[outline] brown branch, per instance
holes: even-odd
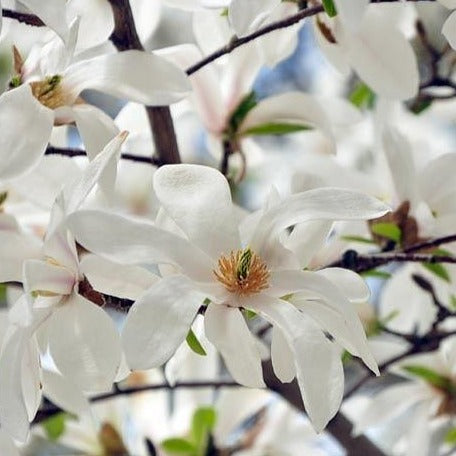
[[[45,155],[58,155],[65,156],[70,158],[82,156],[86,156],[87,155],[85,150],[76,148],[64,148],[49,146],[46,150]],[[137,155],[130,153],[121,153],[121,159],[134,162],[148,164],[159,167],[160,165],[158,158]]]
[[[20,12],[5,8],[2,8],[2,15],[4,18],[8,18],[16,20],[19,22],[32,26],[39,27],[45,26],[44,22],[37,16],[33,14],[25,13]]]

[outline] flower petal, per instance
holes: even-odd
[[[218,259],[221,254],[236,250],[240,247],[240,240],[229,187],[227,180],[222,174],[213,168],[196,165],[170,165],[159,168],[154,175],[154,189],[161,204],[178,226],[182,229],[189,239],[214,259]]]
[[[456,49],[456,12],[453,12],[444,23],[442,30],[443,35],[444,35],[453,49]]]
[[[237,36],[241,37],[247,34],[261,24],[267,16],[270,11],[280,4],[281,0],[232,0],[229,7],[228,16],[231,24]]]
[[[24,286],[27,293],[40,292],[62,295],[67,295],[71,294],[76,280],[75,276],[71,271],[64,267],[55,265],[41,260],[27,260],[24,264]]]
[[[8,434],[2,430],[0,430],[0,453],[5,455],[12,456],[20,456],[20,454],[18,449]]]
[[[52,111],[39,103],[33,96],[29,85],[24,85],[16,89],[3,93],[0,98],[0,123],[2,127],[2,133],[0,137],[0,178],[9,179],[21,175],[35,166],[43,155],[51,135],[54,121],[54,115]]]
[[[274,326],[272,330],[271,355],[271,359],[275,375],[283,383],[288,383],[292,381],[296,375],[294,356],[293,352],[290,348],[287,340],[282,331],[275,326]]]
[[[191,89],[190,83],[184,72],[166,60],[156,55],[141,51],[132,50],[95,57],[91,59],[78,62],[70,66],[63,75],[62,87],[70,92],[75,99],[85,89],[89,88],[98,90],[120,98],[148,105],[168,105],[183,99]]]
[[[99,307],[77,294],[74,294],[57,309],[49,321],[49,347],[50,353],[57,367],[64,377],[69,377],[81,390],[94,392],[105,391],[111,387],[119,367],[121,356],[121,350],[119,334],[111,318]]]
[[[151,224],[138,222],[122,216],[100,211],[80,211],[69,216],[68,223],[78,242],[90,251],[103,256],[113,261],[126,264],[152,264],[161,263],[177,265],[183,268],[188,276],[196,280],[207,281],[212,275],[212,262],[198,249],[193,246],[186,240],[171,233],[158,228]]]
[[[163,279],[146,291],[134,304],[128,314],[122,333],[122,342],[128,365],[132,369],[147,369],[160,366],[170,358],[185,339],[196,315],[203,302],[205,296],[195,290],[194,286],[185,276],[171,276]]]
[[[337,11],[337,15],[338,19],[342,22],[343,26],[347,28],[352,32],[356,32],[359,28],[362,21],[364,15],[369,4],[369,0],[334,0]]]
[[[210,304],[207,309],[205,315],[205,329],[206,335],[209,340],[220,352],[230,373],[236,382],[249,387],[264,387],[260,352],[256,342],[247,325],[242,314],[239,309],[216,304]]]

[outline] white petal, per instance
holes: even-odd
[[[57,373],[47,370],[43,370],[42,375],[43,389],[46,396],[48,398],[55,404],[68,412],[78,416],[88,412],[90,408],[89,402],[76,385],[71,380],[71,378],[65,378]]]
[[[49,322],[49,345],[50,353],[57,367],[63,376],[70,378],[76,385],[84,391],[105,391],[111,387],[119,367],[121,350],[119,334],[113,322],[106,312],[96,305],[77,294],[74,294],[57,309]]]
[[[278,5],[279,5],[281,0],[232,0],[229,9],[229,20],[237,36],[241,37],[247,34],[259,25],[260,25],[270,11]]]
[[[2,430],[0,430],[0,453],[5,455],[12,456],[20,456],[19,450],[18,449],[11,438],[7,433]]]
[[[327,268],[318,271],[318,274],[323,276],[337,286],[348,300],[354,303],[359,303],[366,302],[370,296],[370,290],[364,279],[358,274],[347,269],[337,268]]]
[[[311,220],[353,220],[372,219],[382,216],[390,209],[378,200],[362,193],[332,188],[320,188],[291,196],[285,199],[278,205],[265,212],[258,225],[251,242],[251,247],[265,260],[267,256],[267,246],[269,242],[273,242],[282,231],[289,226]]]
[[[166,231],[157,228],[151,224],[142,223],[117,215],[99,211],[81,211],[69,216],[68,222],[79,243],[92,252],[103,256],[113,261],[126,264],[150,264],[163,263],[177,265],[183,268],[188,276],[197,280],[207,281],[212,275],[212,262],[199,250],[184,239]]]
[[[244,133],[253,127],[269,123],[288,123],[297,124],[305,126],[314,126],[322,131],[329,140],[333,143],[334,139],[330,123],[325,111],[317,97],[300,92],[288,92],[283,94],[273,96],[260,101],[255,108],[250,111],[244,120],[241,127],[241,132]],[[335,143],[332,147],[335,148]]]
[[[294,358],[294,354],[290,348],[287,340],[280,329],[274,326],[272,330],[271,355],[271,359],[274,371],[275,374],[280,381],[284,383],[288,383],[292,381],[296,375],[295,363]]]
[[[28,293],[37,292],[48,292],[59,295],[67,295],[71,294],[76,281],[75,275],[65,267],[59,266],[40,260],[29,260],[24,263],[24,285]]]
[[[166,60],[153,54],[140,51],[132,50],[113,54],[104,55],[76,63],[68,68],[63,77],[62,86],[70,92],[75,98],[85,89],[89,88],[98,90],[120,98],[148,105],[168,105],[178,101],[185,97],[191,89],[189,81],[184,72]]]
[[[54,121],[54,115],[52,111],[42,105],[33,97],[30,87],[26,84],[18,88],[4,93],[0,96],[0,123],[2,127],[2,133],[0,137],[0,178],[7,179],[21,175],[35,166],[43,155],[51,135]]]
[[[37,343],[35,336],[32,336],[27,342],[24,355],[22,361],[22,389],[29,420],[32,421],[36,414],[41,402],[42,396],[41,368],[40,361],[40,356]]]
[[[80,270],[87,278],[94,289],[105,294],[125,299],[137,299],[160,278],[145,268],[129,265],[122,265],[94,255],[85,255],[80,264]]]
[[[160,366],[170,358],[185,339],[196,315],[204,300],[204,295],[195,291],[193,284],[185,276],[172,276],[161,280],[144,293],[135,303],[129,311],[122,334],[122,342],[128,365],[132,369],[147,369]]]
[[[339,351],[324,335],[322,331],[309,319],[302,314],[290,303],[265,296],[257,295],[254,299],[250,300],[249,305],[281,330],[295,356],[295,363],[297,378],[306,411],[316,431],[320,433],[339,408],[342,400],[344,377]]]
[[[444,35],[453,49],[456,49],[456,12],[453,12],[444,23],[442,30],[443,35]]]
[[[46,25],[51,28],[65,41],[68,39],[69,31],[69,27],[65,19],[66,15],[66,0],[47,0],[43,2],[42,0],[20,0],[20,3],[24,4],[29,9],[40,18],[41,18]]]
[[[417,93],[419,84],[418,66],[414,52],[409,42],[390,22],[388,18],[378,13],[375,8],[370,8],[364,18],[359,31],[354,35],[347,35],[343,42],[346,47],[351,64],[361,79],[377,93],[383,97],[398,100],[403,100],[411,98]]]
[[[334,0],[337,11],[337,15],[338,19],[342,22],[343,26],[348,28],[352,32],[356,32],[359,28],[365,13],[369,4],[369,0]]]
[[[456,0],[438,0],[438,3],[442,4],[445,7],[449,9],[456,9]]]
[[[194,243],[213,258],[218,259],[223,254],[239,248],[240,242],[229,185],[225,177],[215,169],[208,167],[196,165],[172,165],[159,168],[154,175],[154,188],[159,201],[170,216],[188,237],[190,241]]]
[[[233,376],[234,380],[242,385],[252,387],[264,387],[260,353],[257,344],[248,327],[240,310],[222,305],[210,304],[207,309],[205,315],[205,329],[206,335],[209,340],[220,352],[231,375]]]

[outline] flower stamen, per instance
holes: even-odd
[[[247,248],[236,252],[232,251],[228,256],[222,255],[218,261],[218,270],[213,271],[216,278],[228,291],[243,296],[256,294],[269,287],[269,283],[270,273],[264,261],[249,248]]]

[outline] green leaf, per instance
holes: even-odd
[[[170,438],[165,440],[161,443],[161,447],[162,447],[164,451],[171,453],[186,454],[194,454],[196,449],[193,443],[185,439],[181,438]]]
[[[243,136],[254,135],[283,135],[312,129],[311,127],[299,124],[279,123],[266,123],[251,128],[247,130],[243,133]]]
[[[424,267],[438,277],[445,281],[449,283],[451,282],[451,279],[449,274],[447,270],[442,264],[436,263],[422,263],[423,267]]]
[[[327,13],[329,17],[334,17],[337,15],[337,11],[335,6],[333,0],[322,0],[322,3],[326,13]]]
[[[375,234],[394,241],[398,244],[400,242],[402,235],[401,229],[397,225],[393,223],[376,223],[371,225],[371,231]]]
[[[203,407],[196,410],[193,416],[192,423],[192,437],[194,442],[197,449],[197,456],[205,456],[210,434],[214,427],[216,422],[216,414],[215,410],[211,407]]]
[[[244,313],[245,317],[249,320],[251,320],[257,317],[257,313],[253,311],[248,309],[244,309]]]
[[[354,105],[359,108],[372,108],[375,102],[376,96],[374,92],[363,82],[359,82],[353,90],[349,97],[350,102]]]
[[[378,270],[376,269],[372,269],[363,272],[360,274],[364,277],[370,277],[382,279],[389,279],[391,276],[391,274],[387,272]]]
[[[452,445],[456,445],[456,428],[451,428],[446,434],[444,439],[445,443]]]
[[[452,294],[450,296],[450,304],[453,310],[456,311],[456,296]]]
[[[368,244],[376,244],[374,240],[360,236],[352,235],[345,235],[340,237],[343,240],[349,242],[356,242]]]
[[[418,365],[405,365],[402,369],[414,376],[422,379],[431,385],[437,388],[442,389],[446,391],[453,392],[454,388],[450,379],[441,375],[437,372],[424,366]]]
[[[344,350],[342,354],[341,360],[344,365],[353,359],[353,357],[350,352],[349,352],[346,350]]]
[[[52,441],[57,441],[65,431],[65,421],[67,417],[66,413],[59,413],[53,416],[52,416],[41,423],[41,424],[45,431],[47,438]]]
[[[432,98],[426,98],[428,97],[421,99],[416,99],[410,107],[410,109],[414,114],[418,115],[420,114],[429,108],[432,104]]]
[[[243,98],[237,107],[234,111],[229,121],[229,129],[228,134],[232,135],[236,134],[241,124],[249,112],[257,105],[256,94],[252,91]]]
[[[194,333],[192,329],[190,329],[186,338],[186,341],[191,350],[195,353],[201,356],[206,356],[207,354],[205,350]]]

